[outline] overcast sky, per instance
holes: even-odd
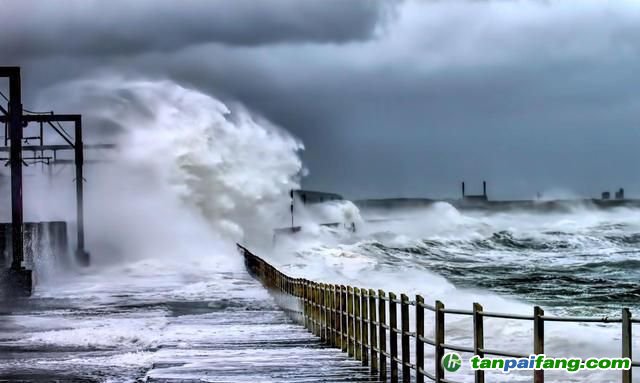
[[[483,178],[489,182],[490,196],[497,198],[528,198],[539,192],[568,192],[594,196],[604,189],[626,187],[628,194],[640,195],[640,3],[629,1],[490,1],[248,0],[204,1],[130,0],[5,1],[0,16],[0,64],[23,66],[25,106],[36,105],[40,88],[107,70],[154,77],[169,77],[182,84],[200,89],[224,100],[236,100],[301,138],[307,148],[302,157],[311,174],[302,183],[307,188],[339,192],[351,197],[410,196],[458,196],[460,180],[467,180],[470,191],[480,191]]]

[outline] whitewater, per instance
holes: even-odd
[[[296,222],[304,227],[301,232],[273,240],[273,229],[290,225],[289,190],[300,188],[307,171],[299,156],[305,145],[293,136],[242,107],[168,81],[108,76],[58,85],[41,94],[48,104],[57,99],[56,110],[79,110],[91,121],[85,125],[108,130],[119,149],[104,163],[92,166],[87,173],[87,245],[94,263],[86,269],[55,267],[46,262],[36,268],[38,284],[33,298],[26,302],[3,304],[0,320],[0,376],[30,374],[83,377],[86,381],[141,381],[171,375],[176,363],[205,340],[220,341],[206,324],[215,314],[256,309],[273,314],[279,310],[266,291],[247,276],[234,244],[241,242],[291,276],[424,296],[427,302],[442,300],[448,308],[470,309],[473,302],[479,302],[489,311],[530,314],[535,304],[556,315],[618,316],[621,307],[630,307],[637,316],[640,311],[640,251],[640,211],[624,208],[601,210],[587,204],[556,212],[508,211],[486,212],[459,210],[444,202],[410,209],[359,209],[356,201],[330,202],[307,208],[296,200]],[[620,331],[618,326],[566,324],[547,324],[545,352],[553,356],[603,357],[619,355]],[[69,179],[47,178],[31,168],[32,176],[25,181],[27,220],[66,219],[73,202],[68,198]],[[485,326],[486,347],[526,353],[533,349],[531,323],[487,319]],[[447,318],[447,343],[469,345],[472,326],[469,318]],[[618,382],[620,373],[581,373],[576,375],[547,373],[548,381]],[[357,231],[318,226],[327,222],[355,223]],[[507,379],[500,374],[490,377],[499,381],[527,381],[531,376],[512,374]],[[191,379],[208,380],[205,363]],[[462,369],[459,379],[470,382],[469,371]],[[432,318],[427,318],[427,335],[432,336]],[[294,381],[291,376],[261,381]],[[61,203],[44,203],[53,196]],[[250,355],[239,357],[250,364]],[[219,291],[230,292],[221,300]],[[427,347],[426,358],[434,357]],[[97,131],[93,138],[105,138]]]

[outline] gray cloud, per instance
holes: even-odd
[[[340,43],[371,38],[384,15],[387,7],[385,2],[358,0],[347,1],[337,0],[309,1],[281,0],[256,1],[248,0],[220,1],[189,0],[177,2],[168,0],[142,0],[136,1],[118,0],[106,2],[95,0],[63,0],[58,1],[28,2],[12,2],[5,5],[0,17],[3,32],[0,36],[0,50],[17,57],[39,57],[43,55],[85,55],[102,56],[134,54],[147,51],[169,51],[200,43],[215,43],[244,46],[295,42]]]
[[[96,51],[72,49],[67,55],[22,60],[29,95],[52,83],[105,70],[172,79],[229,100],[238,100],[300,137],[306,144],[304,159],[311,172],[304,186],[343,192],[352,197],[402,195],[456,195],[459,181],[465,178],[472,185],[488,179],[493,196],[507,198],[532,197],[537,191],[570,190],[583,195],[595,195],[601,190],[623,186],[632,194],[640,195],[640,179],[634,176],[640,153],[637,149],[640,96],[637,92],[635,68],[640,66],[640,6],[630,3],[579,2],[414,2],[394,3],[395,8],[370,8],[362,4],[339,13],[333,3],[306,2],[299,8],[283,7],[270,9],[275,19],[303,16],[305,7],[322,7],[326,19],[302,29],[269,26],[271,39],[255,40],[262,27],[245,14],[234,38],[200,39],[188,34],[165,50],[151,31],[155,25],[151,16],[130,32],[144,43],[130,55],[104,54],[114,38],[104,41],[89,33],[86,41],[94,41]],[[356,23],[348,38],[337,38],[332,22]],[[211,9],[224,10],[235,2],[215,2]],[[178,32],[178,23],[172,19],[166,26]],[[240,40],[240,36],[254,36],[254,40]]]

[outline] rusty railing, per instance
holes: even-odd
[[[242,246],[237,245],[244,258],[248,272],[274,294],[281,305],[293,319],[303,325],[328,345],[339,349],[361,362],[382,380],[423,383],[426,378],[437,383],[459,383],[445,377],[445,371],[440,362],[447,350],[470,353],[483,357],[487,355],[522,358],[528,358],[529,354],[484,348],[484,318],[493,318],[528,321],[533,323],[533,354],[544,354],[544,328],[546,322],[613,323],[621,323],[621,357],[632,359],[632,328],[634,323],[640,323],[639,319],[633,319],[629,310],[624,308],[620,317],[563,317],[546,315],[541,307],[534,306],[532,316],[484,311],[480,304],[474,302],[472,310],[448,309],[438,300],[431,306],[418,294],[413,301],[403,293],[399,298],[391,292],[333,284],[320,283],[301,278],[291,278]],[[447,344],[445,334],[445,319],[447,315],[470,316],[473,320],[473,346]],[[426,338],[425,333],[425,312],[432,312],[435,318],[434,338]],[[425,345],[433,347],[435,356],[432,370],[426,371],[424,353]],[[632,383],[632,369],[640,366],[640,361],[631,361],[632,368],[621,372],[621,383]],[[533,383],[544,383],[544,370],[534,370],[532,378]],[[409,306],[415,308],[414,323],[416,331],[410,332]],[[475,370],[474,383],[485,383],[484,371]]]

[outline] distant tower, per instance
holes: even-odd
[[[486,181],[483,181],[483,193],[481,194],[476,195],[470,194],[466,194],[465,182],[463,181],[461,185],[462,189],[462,199],[466,201],[483,202],[484,202],[488,201],[487,190],[487,185]]]

